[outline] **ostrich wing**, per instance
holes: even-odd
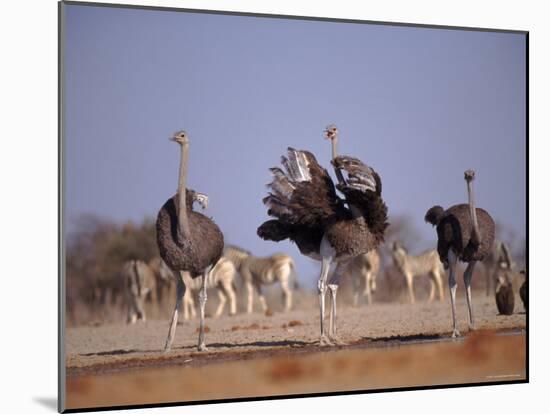
[[[345,210],[342,201],[336,194],[334,183],[326,170],[320,166],[312,153],[288,148],[287,155],[281,158],[281,163],[284,169],[278,168],[272,168],[273,180],[267,187],[272,191],[262,200],[268,208],[268,214],[276,218],[282,223],[289,225],[297,225],[311,227],[321,227],[336,214],[341,213]]]
[[[379,195],[381,194],[382,186],[379,175],[370,167],[358,159],[350,156],[338,156],[331,161],[336,170],[345,170],[348,176],[344,183],[338,183],[337,188],[345,195],[346,191],[353,190],[364,192],[370,191]]]
[[[337,156],[332,162],[335,168],[339,170],[344,170],[347,174],[347,178],[344,183],[339,183],[337,186],[338,190],[344,194],[347,203],[356,207],[361,213],[368,225],[370,231],[379,239],[383,241],[384,232],[388,225],[387,220],[387,207],[381,197],[382,185],[380,177],[373,169],[356,158],[348,156]]]

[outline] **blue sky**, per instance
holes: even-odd
[[[336,122],[340,131],[340,153],[357,156],[382,175],[384,197],[391,215],[409,215],[422,240],[410,249],[417,252],[435,244],[435,230],[423,222],[424,212],[435,203],[447,207],[467,200],[463,171],[468,168],[476,169],[476,204],[488,210],[495,219],[524,238],[526,218],[525,73],[525,35],[517,34],[261,18],[67,5],[66,12],[65,80],[66,84],[66,209],[69,231],[78,215],[88,212],[120,222],[155,216],[162,203],[176,191],[180,149],[167,139],[177,130],[186,129],[191,139],[188,185],[210,196],[208,215],[213,216],[224,232],[227,241],[248,248],[260,256],[283,250],[295,256],[300,276],[308,280],[318,272],[318,264],[300,256],[294,245],[261,241],[256,235],[256,227],[268,218],[262,202],[270,176],[267,168],[277,165],[287,146],[311,150],[322,164],[329,166],[330,144],[321,137],[325,125]]]

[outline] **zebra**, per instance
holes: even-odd
[[[353,300],[354,306],[358,306],[359,295],[362,287],[362,296],[365,296],[368,304],[372,304],[372,294],[376,289],[376,278],[379,272],[380,266],[380,256],[377,250],[369,251],[371,252],[354,257],[349,263],[346,269],[351,278],[353,286]]]
[[[124,281],[126,302],[128,307],[127,320],[127,324],[134,324],[137,320],[146,321],[145,309],[143,305],[146,298],[152,296],[155,289],[155,276],[153,270],[144,262],[140,260],[128,260],[123,266],[122,274]]]
[[[247,299],[246,310],[248,314],[252,313],[253,303],[253,289],[256,289],[261,307],[265,313],[268,309],[266,301],[262,291],[262,285],[269,285],[279,281],[283,294],[283,304],[285,312],[290,310],[292,306],[292,292],[289,286],[290,275],[295,274],[295,265],[293,259],[288,255],[280,253],[265,257],[257,257],[251,254],[250,252],[235,246],[226,246],[224,252],[224,256],[233,262],[242,279],[247,291]]]
[[[234,264],[227,258],[221,257],[207,275],[207,288],[211,289],[216,288],[218,293],[219,303],[214,315],[217,319],[223,312],[228,297],[229,299],[229,315],[236,315],[237,309],[235,287],[235,278],[236,270]],[[185,320],[196,317],[194,294],[200,291],[202,282],[201,278],[191,278],[188,272],[182,272],[182,278],[187,288],[183,298],[183,316]]]
[[[416,276],[428,274],[430,278],[431,286],[429,301],[433,301],[436,287],[437,286],[440,301],[443,301],[443,295],[442,278],[444,274],[444,267],[440,260],[436,250],[428,250],[419,255],[415,256],[409,255],[406,249],[398,243],[394,242],[392,248],[392,254],[394,263],[399,270],[405,277],[407,284],[409,294],[410,302],[415,304],[415,297],[413,287],[413,277]]]
[[[175,280],[172,271],[160,257],[154,257],[148,263],[150,267],[153,271],[155,276],[156,290],[156,296],[158,304],[161,305],[166,299],[175,296],[171,293],[175,288]]]
[[[516,267],[516,263],[512,259],[508,245],[506,243],[499,240],[495,240],[493,248],[490,253],[484,261],[486,284],[486,295],[489,296],[496,291],[503,273],[508,274]],[[494,287],[496,283],[497,287]]]

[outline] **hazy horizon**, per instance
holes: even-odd
[[[417,246],[409,246],[413,253],[435,245],[435,230],[422,220],[427,209],[436,203],[446,207],[468,201],[462,172],[470,167],[476,171],[476,205],[489,211],[495,220],[525,240],[526,220],[526,51],[524,34],[219,15],[90,6],[66,5],[65,91],[66,217],[68,233],[74,229],[75,220],[83,214],[93,214],[120,223],[156,217],[159,207],[176,192],[180,148],[168,139],[175,131],[185,129],[191,138],[188,186],[209,196],[208,216],[213,216],[228,241],[262,256],[280,251],[292,254],[307,284],[318,271],[318,264],[300,255],[297,247],[288,242],[276,243],[259,240],[255,229],[268,218],[262,202],[270,177],[268,167],[276,166],[288,146],[312,151],[323,166],[329,167],[330,145],[321,135],[325,126],[334,122],[340,130],[339,152],[356,156],[379,172],[390,217],[408,216],[421,238]]]

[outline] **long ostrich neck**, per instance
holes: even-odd
[[[337,147],[338,139],[339,138],[335,137],[331,139],[332,149],[332,158],[334,161],[338,155]],[[342,173],[340,169],[336,168],[335,167],[335,172],[338,180],[340,184],[345,184],[345,181]]]
[[[471,220],[473,225],[472,232],[472,239],[474,243],[479,244],[481,241],[481,235],[478,224],[476,211],[474,203],[474,196],[471,179],[467,183],[469,205]]]
[[[186,182],[188,159],[189,143],[181,143],[181,158],[179,172],[178,197],[179,204],[178,213],[178,229],[181,236],[185,239],[189,238],[190,234],[189,222],[188,219],[186,201]]]

